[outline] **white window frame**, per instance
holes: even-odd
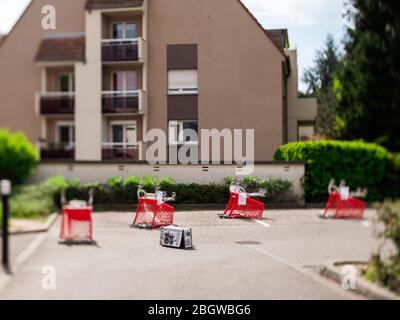
[[[68,87],[69,85],[69,91],[66,92],[71,93],[75,91],[74,84],[74,73],[72,72],[63,72],[58,75],[58,91],[61,92],[62,92],[61,83],[61,77],[66,76],[70,77],[69,78],[69,82]]]
[[[183,128],[183,124],[186,122],[196,122],[198,125],[198,120],[171,120],[169,121],[168,122],[168,139],[169,145],[191,145],[195,146],[199,144],[199,137],[197,137],[198,141],[184,141],[183,133],[184,129]],[[177,128],[180,127],[179,134],[178,131],[174,128]],[[172,125],[176,125],[173,129]]]
[[[108,145],[121,147],[126,149],[129,148],[134,148],[138,146],[138,142],[137,135],[138,132],[137,127],[137,122],[133,120],[118,120],[114,121],[110,121],[109,126],[109,139],[110,143],[108,143]],[[123,126],[123,142],[121,143],[114,143],[113,140],[113,126]],[[136,132],[135,141],[136,143],[133,145],[128,144],[126,141],[126,127],[135,127],[135,134]]]
[[[137,33],[137,25],[136,21],[115,21],[110,24],[110,34],[112,39],[117,40],[122,40],[127,39],[131,40],[132,38],[127,38],[126,35],[126,24],[133,23],[131,24],[135,24],[136,32]],[[122,34],[123,32],[123,37],[121,38],[113,38],[113,26],[117,24],[121,24],[123,25]],[[137,35],[136,33],[136,37],[132,39],[136,39],[137,39]]]
[[[69,127],[69,133],[70,141],[67,145],[68,148],[74,147],[75,145],[75,125],[74,121],[57,121],[56,124],[56,128],[55,137],[56,143],[61,144],[60,128],[63,127]]]
[[[168,94],[171,95],[187,95],[198,94],[199,90],[198,89],[199,85],[198,84],[198,69],[172,69],[168,70],[167,80]],[[170,86],[170,73],[172,72],[176,72],[179,71],[195,71],[196,73],[197,86],[192,88],[177,88],[171,89]]]
[[[135,70],[123,70],[119,71],[112,71],[111,74],[111,87],[112,91],[119,92],[135,92],[138,90],[137,87],[137,79],[138,81],[137,75],[137,71]],[[117,73],[122,73],[124,74],[123,79],[123,89],[121,90],[114,90],[114,81],[113,83],[114,78],[114,74],[119,74]],[[136,81],[136,88],[131,90],[128,90],[127,87],[127,73],[130,72],[131,72],[135,74]]]

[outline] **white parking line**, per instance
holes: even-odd
[[[284,258],[280,256],[276,255],[269,251],[264,248],[260,248],[256,246],[246,246],[250,249],[262,254],[275,261],[282,264],[300,274],[309,278],[315,282],[351,300],[359,300],[364,298],[350,291],[345,290],[336,284],[320,276],[316,273],[290,262]]]
[[[270,225],[269,224],[262,221],[261,220],[253,219],[253,221],[267,228],[269,228],[272,226]]]

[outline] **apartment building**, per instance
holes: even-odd
[[[316,99],[298,99],[297,52],[287,50],[289,40],[287,30],[265,30],[239,0],[59,0],[33,0],[10,32],[0,43],[0,127],[7,127],[13,131],[22,131],[38,146],[42,161],[91,162],[130,162],[143,161],[149,144],[144,138],[149,129],[159,128],[168,133],[168,145],[180,145],[184,143],[179,132],[188,128],[198,131],[202,129],[255,129],[255,161],[271,161],[275,150],[284,143],[297,140],[312,133],[316,110]],[[52,5],[56,10],[56,30],[44,30],[42,26],[42,7]]]

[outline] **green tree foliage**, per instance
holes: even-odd
[[[0,179],[9,179],[15,184],[20,184],[31,174],[38,160],[37,152],[35,148],[22,133],[11,133],[5,129],[0,129]]]
[[[339,99],[338,113],[344,124],[341,131],[341,139],[363,139],[367,141],[378,143],[393,151],[400,151],[400,92],[399,88],[400,78],[400,7],[395,0],[353,0],[352,5],[356,13],[356,28],[349,30],[347,43],[345,47],[346,52],[341,70],[338,78],[337,89],[337,95]]]
[[[379,206],[378,215],[378,221],[380,224],[377,234],[380,240],[380,245],[377,252],[373,255],[367,270],[365,274],[366,278],[373,282],[377,282],[387,287],[398,294],[400,294],[400,202],[393,202],[387,201]],[[385,245],[390,244],[395,247],[395,250],[391,250],[388,256],[388,249],[385,253]]]
[[[306,70],[303,76],[303,80],[307,85],[307,91],[305,95],[317,97],[318,101],[318,110],[315,127],[316,133],[325,136],[329,138],[333,138],[335,129],[337,100],[333,87],[335,76],[340,65],[341,58],[333,36],[329,34],[326,39],[325,46],[321,51],[317,51],[316,57],[314,61],[314,65]]]

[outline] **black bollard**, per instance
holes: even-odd
[[[9,197],[11,193],[11,185],[10,181],[6,180],[2,180],[0,183],[0,193],[2,197],[2,206],[3,210],[2,225],[3,230],[2,235],[2,261],[3,267],[6,273],[11,273],[9,262],[9,232],[8,228],[9,224],[8,225],[9,215]]]

